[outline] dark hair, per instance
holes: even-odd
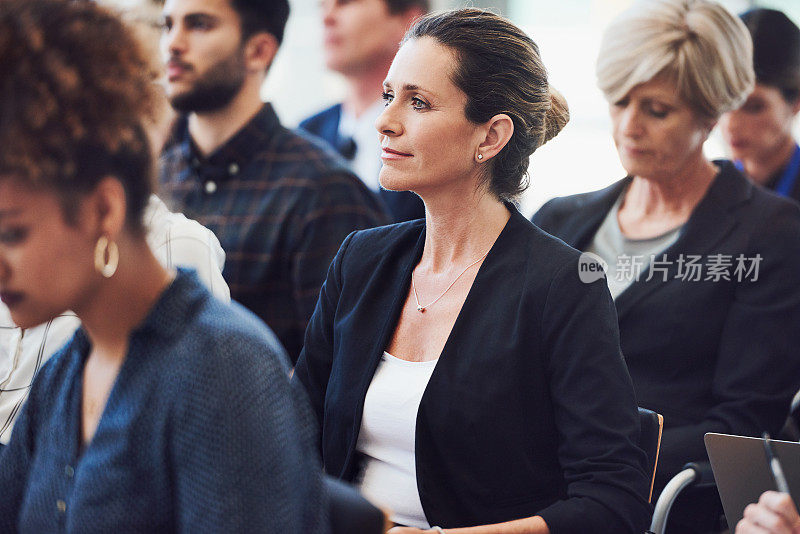
[[[537,45],[521,30],[507,20],[493,13],[473,8],[466,8],[428,15],[419,20],[409,31],[403,41],[429,36],[455,52],[458,64],[451,74],[452,81],[467,97],[465,112],[466,118],[476,124],[484,123],[497,114],[505,113],[513,120],[514,132],[508,143],[489,163],[489,190],[499,198],[508,200],[516,197],[528,187],[529,180],[527,172],[530,155],[540,146],[553,137],[562,129],[569,119],[567,104],[563,97],[549,86],[546,71],[541,61]]]
[[[787,102],[795,102],[800,96],[800,29],[781,11],[760,8],[745,12],[740,17],[751,34],[753,42],[753,62],[757,82],[776,87]]]
[[[143,124],[154,116],[157,99],[153,82],[157,71],[131,29],[109,11],[92,2],[55,0],[2,0],[0,4],[0,156],[0,175],[16,179],[33,187],[51,189],[60,197],[67,221],[73,221],[79,195],[92,191],[105,176],[115,176],[125,187],[128,225],[133,231],[142,232],[142,213],[152,191],[154,171],[151,149]]]
[[[241,22],[243,42],[256,33],[265,32],[272,34],[277,40],[279,45],[282,41],[290,10],[288,0],[231,0],[231,5],[239,16]]]
[[[389,11],[392,15],[396,15],[405,12],[410,9],[416,7],[426,13],[429,11],[430,7],[429,0],[384,0],[387,6]]]

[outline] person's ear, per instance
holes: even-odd
[[[475,157],[478,163],[484,163],[493,157],[503,149],[512,137],[514,130],[514,125],[512,120],[507,114],[497,114],[484,124],[484,128],[481,129],[483,138],[480,141]]]
[[[90,217],[96,221],[98,235],[107,237],[110,241],[115,241],[125,227],[127,210],[127,203],[125,189],[120,180],[112,176],[105,176],[96,186],[86,199],[85,205]]]
[[[271,65],[278,51],[279,45],[276,37],[268,32],[260,32],[251,36],[247,41],[245,45],[244,55],[247,69],[254,72],[266,72]]]
[[[791,105],[792,113],[792,115],[796,117],[800,111],[800,97],[799,95]]]

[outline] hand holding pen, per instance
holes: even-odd
[[[800,516],[789,494],[772,491],[767,491],[760,496],[758,503],[749,504],[744,510],[743,519],[736,525],[735,534],[800,534]]]
[[[771,445],[771,439],[769,433],[765,432],[762,435],[767,461],[775,483],[779,492],[782,493],[790,494],[790,490],[787,482],[780,462]]]
[[[780,462],[771,445],[769,433],[763,433],[766,458],[778,491],[768,491],[762,494],[758,502],[749,505],[744,509],[743,519],[736,525],[735,534],[800,534],[800,516],[789,492],[789,488]]]

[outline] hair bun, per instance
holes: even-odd
[[[564,127],[568,123],[570,116],[567,102],[563,95],[551,86],[549,88],[550,106],[545,115],[544,134],[541,145],[546,143],[558,134]]]

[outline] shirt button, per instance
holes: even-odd
[[[66,510],[66,505],[65,501],[62,500],[58,500],[56,504],[57,509],[59,513],[63,514]]]
[[[213,194],[217,189],[217,185],[214,181],[208,180],[210,181],[205,182],[204,188],[206,193],[211,194]]]
[[[74,476],[74,468],[68,465],[65,468],[65,475],[69,478],[73,478]]]
[[[229,165],[228,170],[228,171],[230,175],[234,175],[238,174],[239,170],[239,168],[238,164],[234,163],[233,163]]]

